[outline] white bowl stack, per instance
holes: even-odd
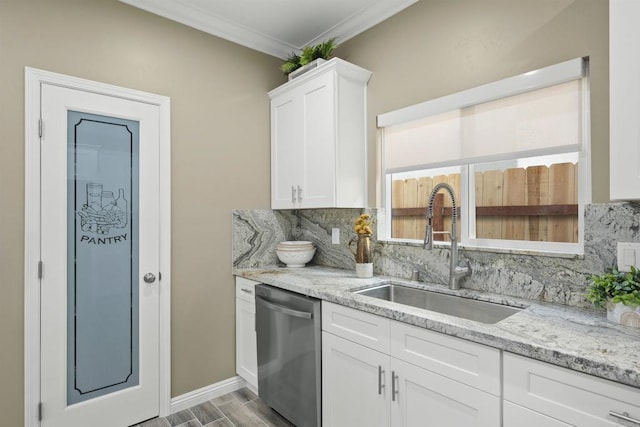
[[[276,247],[276,253],[280,261],[286,264],[287,267],[294,268],[304,267],[314,256],[316,249],[313,243],[308,241],[286,241],[279,243]]]

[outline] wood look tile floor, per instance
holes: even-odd
[[[132,427],[263,427],[267,426],[280,427],[296,427],[262,402],[258,396],[245,387],[241,389],[163,418],[152,419]]]

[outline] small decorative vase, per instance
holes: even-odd
[[[369,278],[373,277],[373,263],[356,263],[356,276],[359,278]]]
[[[607,303],[607,320],[612,322],[631,327],[640,328],[640,306],[633,307],[627,306],[621,303],[613,303],[609,301]]]
[[[350,240],[348,245],[350,250],[354,254],[356,263],[356,276],[362,278],[369,278],[373,276],[373,267],[371,249],[371,234],[360,234],[357,236]],[[355,243],[355,249],[353,248]]]

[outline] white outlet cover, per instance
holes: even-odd
[[[617,263],[619,271],[625,272],[629,272],[631,265],[635,267],[640,265],[640,243],[622,242],[617,242]]]
[[[332,228],[332,244],[339,244],[340,242],[340,229],[338,228]]]

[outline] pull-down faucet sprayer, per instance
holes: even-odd
[[[430,195],[427,217],[427,224],[425,232],[424,245],[424,249],[431,250],[433,247],[433,234],[445,234],[449,235],[451,244],[449,289],[460,289],[460,281],[465,277],[470,276],[472,271],[468,260],[465,266],[458,266],[459,258],[457,238],[457,221],[458,217],[457,204],[453,188],[448,183],[438,183],[433,189]],[[451,231],[433,231],[433,226],[432,222],[433,218],[434,201],[437,194],[441,189],[446,190],[450,197],[452,202],[452,227]]]

